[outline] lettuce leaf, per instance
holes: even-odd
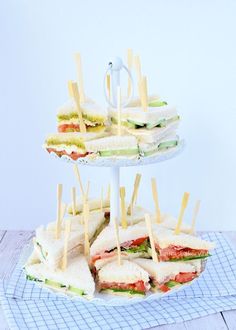
[[[137,294],[141,295],[140,294],[144,295],[146,294],[142,291],[139,291],[124,289],[111,288],[108,290],[112,290],[114,292],[126,292],[130,294]]]
[[[196,256],[190,256],[181,258],[171,259],[167,261],[175,262],[180,261],[185,261],[197,259],[204,259],[211,256],[210,254],[206,254],[208,255]]]

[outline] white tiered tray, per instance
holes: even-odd
[[[96,292],[93,298],[89,300],[82,296],[68,294],[68,293],[56,290],[43,284],[39,282],[34,282],[36,285],[44,290],[46,290],[53,294],[55,294],[60,297],[75,301],[87,303],[91,303],[102,306],[121,306],[135,304],[142,302],[149,302],[153,300],[158,300],[162,298],[176,293],[190,286],[203,274],[204,270],[199,277],[195,279],[188,283],[184,284],[172,289],[166,293],[158,292],[155,293],[149,292],[143,297],[140,296],[136,297],[131,297],[131,298],[123,296],[118,296],[107,294]],[[30,255],[33,249],[33,244],[28,244],[23,251],[20,261],[23,268],[23,266]],[[206,259],[203,263],[203,270],[206,265]]]
[[[138,166],[152,164],[163,161],[173,158],[182,152],[184,148],[185,144],[184,140],[181,140],[177,146],[171,149],[165,151],[159,152],[152,156],[142,157],[138,157],[134,159],[122,157],[123,158],[111,157],[95,157],[97,158],[86,156],[88,157],[82,157],[77,160],[73,160],[68,156],[64,155],[59,157],[56,153],[52,152],[49,154],[53,157],[70,163],[81,165],[95,166],[102,167],[117,167]]]

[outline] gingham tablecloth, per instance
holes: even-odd
[[[143,329],[159,325],[174,323],[189,320],[222,311],[236,309],[236,253],[226,238],[221,233],[210,233],[202,235],[202,237],[216,242],[217,248],[213,251],[213,255],[208,260],[206,269],[200,278],[190,286],[179,292],[155,301],[148,301],[132,305],[112,307],[108,306],[100,306],[90,303],[85,303],[78,301],[71,301],[65,298],[56,296],[44,289],[40,288],[32,282],[26,280],[20,264],[17,265],[8,283],[2,283],[1,298],[1,303],[8,322],[11,329],[111,329]]]

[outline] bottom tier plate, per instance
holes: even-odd
[[[123,306],[132,304],[136,304],[142,302],[150,301],[154,300],[158,300],[164,297],[169,296],[181,290],[183,290],[191,285],[196,281],[197,281],[204,271],[206,264],[204,260],[202,265],[203,269],[202,273],[196,278],[190,282],[176,287],[165,293],[159,292],[154,292],[156,293],[149,292],[143,297],[132,297],[118,296],[102,293],[96,292],[93,298],[89,300],[81,296],[68,294],[67,292],[60,291],[47,286],[39,282],[33,282],[43,290],[47,290],[52,294],[64,298],[71,300],[76,301],[87,303],[91,303],[102,306]],[[25,248],[22,254],[20,264],[23,266],[31,253],[33,249],[33,245],[29,243]]]

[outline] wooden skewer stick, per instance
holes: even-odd
[[[101,194],[100,205],[100,209],[102,213],[103,211],[103,186],[101,189]]]
[[[76,177],[77,178],[79,183],[80,189],[82,196],[83,197],[85,193],[84,192],[83,186],[82,183],[78,167],[75,163],[75,165],[73,165],[74,172]]]
[[[134,64],[136,72],[138,83],[141,81],[142,76],[141,69],[141,65],[140,58],[137,54],[135,57],[134,55]]]
[[[148,108],[148,100],[147,83],[147,79],[146,77],[142,77],[142,78],[139,84],[139,88],[141,95],[141,103],[143,110],[144,111],[146,112]]]
[[[109,74],[107,74],[106,77],[106,85],[108,93],[108,97],[110,101],[111,98],[111,78]]]
[[[89,233],[89,204],[86,202],[85,201],[83,213],[84,231],[84,254],[88,259],[90,255],[90,250]]]
[[[66,220],[65,230],[64,241],[64,250],[62,264],[62,270],[65,270],[67,268],[68,258],[68,243],[71,230],[71,219],[67,219],[69,220]]]
[[[107,200],[110,201],[110,184],[108,184],[107,193]]]
[[[121,136],[121,90],[119,85],[117,88],[117,108],[118,124],[118,136]]]
[[[56,239],[59,239],[61,235],[61,221],[62,199],[62,192],[63,188],[62,184],[58,184],[57,187],[57,216],[56,231],[55,235]]]
[[[72,86],[68,81],[68,89],[69,95],[72,99],[73,97],[73,95]]]
[[[78,82],[80,91],[81,101],[83,104],[85,101],[85,96],[83,80],[82,67],[81,57],[80,53],[76,53],[75,56],[76,63],[77,69]]]
[[[121,207],[121,222],[122,228],[126,229],[127,227],[127,218],[125,202],[125,187],[120,187],[120,191]]]
[[[88,201],[89,197],[87,196],[89,196],[90,182],[89,180],[87,183],[87,186],[85,194],[85,200]]]
[[[154,178],[151,179],[152,187],[152,192],[153,198],[155,205],[156,221],[159,225],[161,222],[161,214],[159,205],[158,196],[156,181],[156,179]]]
[[[88,205],[88,198],[90,183],[88,180],[87,185],[86,192],[84,196],[83,197],[83,217],[81,217],[81,224],[85,223],[84,222],[84,218],[86,210],[85,209],[87,203]]]
[[[134,186],[132,197],[130,204],[128,208],[128,215],[132,215],[133,211],[133,207],[135,202],[137,198],[137,195],[140,182],[141,178],[141,174],[136,174],[136,176]]]
[[[187,192],[185,192],[182,199],[181,207],[177,223],[174,234],[180,234],[181,227],[183,219],[184,213],[188,203],[189,197],[190,194]]]
[[[71,190],[72,206],[73,216],[76,216],[76,188],[74,187],[73,186]]]
[[[151,221],[150,216],[149,214],[145,214],[146,227],[147,227],[149,237],[151,248],[152,254],[152,258],[154,262],[158,262],[157,252],[156,252],[154,239],[153,234]]]
[[[63,203],[61,209],[61,216],[62,214],[61,219],[64,219],[66,212],[67,208],[67,204]]]
[[[86,133],[86,125],[84,123],[82,115],[82,110],[80,104],[80,96],[77,84],[76,82],[69,81],[69,83],[67,83],[71,86],[69,87],[72,91],[74,100],[76,104],[76,106],[78,113],[79,122],[80,132],[85,133]]]
[[[117,260],[119,267],[121,264],[121,250],[120,245],[119,234],[119,230],[117,222],[117,219],[115,219],[114,223],[115,235],[116,239],[117,251]]]
[[[131,71],[133,66],[133,53],[132,49],[128,49],[127,52],[127,65],[129,70]],[[131,92],[131,85],[132,83],[130,77],[128,79],[128,92],[127,90],[128,97],[130,96]]]
[[[194,234],[195,231],[196,219],[199,212],[200,206],[200,200],[198,200],[195,205],[195,207],[193,213],[192,221],[191,226],[190,234]]]

